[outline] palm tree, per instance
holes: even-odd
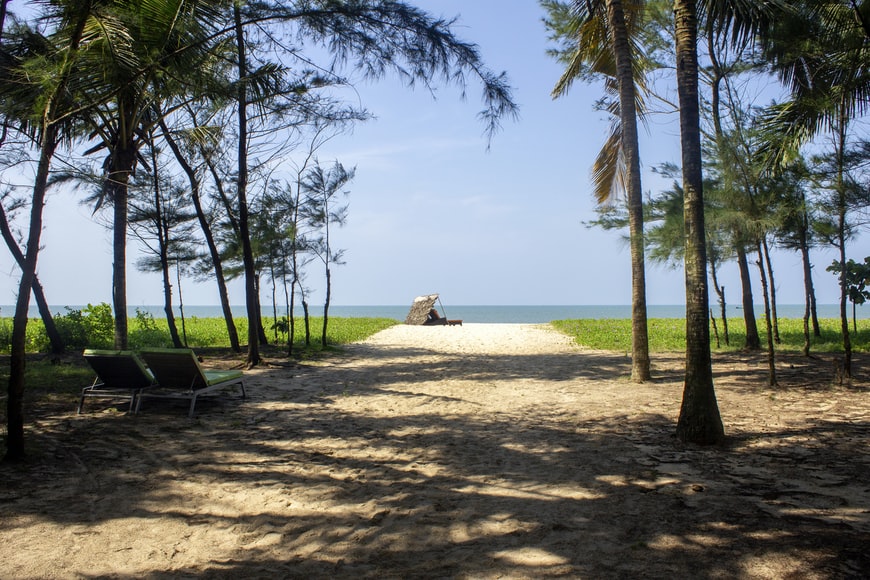
[[[556,38],[568,37],[567,41],[572,50],[561,57],[568,65],[553,92],[554,97],[564,95],[574,79],[588,71],[605,75],[608,91],[617,93],[618,99],[611,106],[611,113],[619,120],[614,122],[610,135],[596,161],[593,172],[598,203],[604,203],[619,188],[625,189],[628,212],[632,279],[632,380],[642,382],[650,379],[650,366],[647,321],[643,226],[643,204],[637,124],[638,112],[644,110],[637,85],[643,86],[642,78],[646,62],[633,36],[639,29],[645,0],[576,0],[569,5],[546,0],[541,3],[550,14],[548,25],[555,33]]]
[[[702,165],[697,51],[698,15],[696,0],[675,0],[674,5],[678,95],[679,99],[684,202],[686,303],[686,358],[684,391],[677,427],[677,436],[684,441],[702,444],[718,444],[724,440],[724,430],[714,390],[710,349],[709,323],[707,322],[708,298],[702,179]]]
[[[677,426],[677,436],[684,441],[706,444],[718,443],[724,439],[724,432],[713,385],[708,325],[706,319],[708,303],[702,179],[702,163],[698,82],[698,17],[701,12],[697,0],[674,0],[676,75],[680,112],[680,127],[685,201],[684,214],[686,233],[686,310],[687,340],[686,373],[682,404]],[[767,31],[773,16],[790,9],[789,3],[783,0],[770,0],[764,3],[746,2],[742,0],[708,0],[702,4],[703,14],[710,23],[708,32],[726,34],[734,44],[746,44],[758,34]]]
[[[69,129],[68,118],[71,106],[68,96],[70,82],[91,14],[92,1],[87,0],[57,6],[57,12],[47,15],[59,22],[58,28],[51,37],[43,37],[34,30],[31,39],[39,42],[35,52],[26,52],[15,59],[2,72],[4,77],[2,100],[6,117],[19,121],[24,131],[32,131],[36,138],[39,155],[31,199],[31,210],[28,233],[13,322],[7,407],[7,449],[4,460],[21,460],[25,456],[23,401],[25,387],[26,345],[26,331],[30,296],[35,278],[42,226],[42,213],[46,195],[50,167],[57,148]],[[46,66],[51,70],[43,69],[37,74],[39,66]]]
[[[112,4],[112,16],[123,26],[119,34],[102,37],[103,49],[83,74],[102,79],[103,84],[91,98],[100,105],[91,122],[99,142],[90,152],[108,151],[99,205],[106,199],[113,207],[113,300],[115,320],[115,348],[122,349],[127,347],[126,242],[128,226],[128,184],[139,158],[139,149],[147,140],[146,136],[159,120],[153,115],[156,104],[181,91],[189,90],[189,84],[208,71],[206,64],[213,48],[214,23],[219,22],[219,0],[211,2],[191,2],[184,0],[151,0],[147,2],[121,0]],[[117,46],[127,47],[127,52],[118,52]]]
[[[647,321],[643,229],[643,208],[639,148],[637,128],[635,77],[628,28],[621,0],[607,0],[608,18],[612,32],[614,56],[616,63],[619,98],[620,121],[622,128],[622,147],[628,172],[627,201],[629,210],[632,275],[632,379],[638,383],[650,379],[650,366]]]

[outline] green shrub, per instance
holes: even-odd
[[[11,351],[12,330],[13,326],[13,319],[9,318],[0,319],[0,351],[5,352]]]
[[[66,307],[67,313],[63,315],[56,315],[54,319],[59,333],[67,349],[100,348],[111,348],[114,341],[114,320],[111,305],[104,303],[96,305],[89,304],[83,310],[79,310]],[[36,339],[41,343],[37,345],[38,350],[45,350],[49,345],[42,329],[42,337]]]
[[[129,344],[135,348],[152,347],[160,347],[166,345],[170,339],[168,329],[161,329],[157,321],[151,313],[136,308],[136,317],[132,320],[128,330],[129,334],[128,338]]]

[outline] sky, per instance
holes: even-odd
[[[470,82],[465,100],[456,86],[438,86],[435,95],[421,88],[409,89],[394,78],[356,84],[354,95],[376,118],[357,126],[351,134],[330,141],[318,154],[322,162],[338,161],[357,170],[350,186],[348,223],[332,233],[335,247],[345,250],[345,264],[333,267],[332,305],[405,305],[421,294],[440,293],[444,305],[618,305],[631,303],[630,255],[621,233],[588,228],[585,223],[596,218],[589,169],[608,132],[609,120],[593,106],[601,94],[600,86],[575,83],[568,95],[555,100],[549,95],[563,68],[545,53],[549,45],[538,0],[418,0],[415,4],[436,16],[459,19],[454,28],[458,36],[477,45],[489,69],[507,72],[521,114],[517,121],[505,119],[502,130],[489,143],[475,114],[482,109],[479,86]],[[68,306],[111,301],[111,234],[91,216],[91,207],[80,205],[81,192],[57,191],[48,198],[38,273],[51,304]],[[644,191],[659,192],[671,184],[651,172],[661,162],[680,162],[678,119],[673,113],[652,116],[641,136]],[[647,299],[649,304],[680,304],[684,302],[684,270],[647,263]],[[776,252],[777,300],[783,304],[802,304],[801,264],[798,253]],[[132,307],[162,303],[160,276],[135,271],[136,245],[129,245],[128,304]],[[839,299],[835,277],[823,270],[835,256],[820,252],[813,255],[818,303],[835,303]],[[14,304],[19,274],[8,252],[0,252],[0,304]],[[215,284],[182,280],[181,289],[185,305],[218,305]],[[732,304],[739,302],[739,280],[734,263],[722,267],[721,280]],[[318,271],[310,272],[311,304],[321,303],[324,297]],[[866,236],[852,245],[849,255],[861,261],[870,251]],[[231,303],[244,304],[242,283],[230,284]],[[753,279],[757,303],[760,298],[758,281]]]

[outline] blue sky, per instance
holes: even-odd
[[[409,90],[393,78],[357,85],[355,96],[377,118],[332,141],[318,153],[322,162],[337,160],[358,171],[350,188],[348,225],[334,232],[336,247],[345,249],[346,264],[333,269],[333,305],[404,305],[420,294],[439,292],[445,304],[628,304],[630,300],[629,251],[617,233],[585,228],[582,222],[596,218],[588,170],[608,131],[608,120],[593,108],[601,87],[577,83],[566,97],[554,101],[549,94],[562,68],[544,53],[548,45],[537,0],[420,0],[416,4],[438,16],[460,17],[455,29],[460,37],[478,44],[490,69],[508,72],[521,113],[518,122],[507,120],[488,148],[476,115],[481,108],[479,86],[470,85],[464,102],[457,87],[439,86],[434,96],[423,89]],[[111,236],[77,201],[77,194],[57,191],[48,200],[39,273],[51,304],[111,303]],[[644,190],[658,191],[667,185],[650,172],[658,163],[680,161],[676,115],[654,115],[643,138]],[[684,298],[683,271],[648,265],[648,300],[650,304],[680,304]],[[799,255],[779,252],[776,259],[779,302],[802,303],[802,289]],[[160,304],[163,292],[157,275],[134,272],[135,245],[131,243],[128,300],[130,306]],[[10,256],[0,253],[0,304],[13,304],[19,276]],[[818,302],[837,302],[836,280],[823,270],[833,256],[815,254]],[[185,304],[218,304],[214,285],[182,281]],[[739,302],[736,266],[728,263],[721,274],[732,303]],[[312,304],[322,302],[318,272],[311,271]],[[870,252],[866,240],[854,245],[849,255],[861,259]],[[231,284],[231,302],[243,304],[242,284]]]

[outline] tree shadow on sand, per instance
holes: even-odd
[[[731,416],[740,415],[727,448],[681,446],[672,436],[681,383],[665,378],[641,387],[613,379],[630,371],[627,357],[605,354],[452,356],[425,349],[395,349],[375,355],[362,351],[318,366],[250,372],[249,401],[221,399],[204,404],[193,422],[186,419],[181,407],[154,403],[138,417],[103,411],[81,416],[61,413],[37,421],[29,435],[38,456],[26,465],[0,467],[0,529],[7,540],[0,554],[6,563],[32,558],[62,558],[65,552],[96,551],[94,570],[68,568],[69,576],[173,578],[183,575],[210,577],[341,577],[364,578],[455,577],[615,577],[634,578],[861,577],[869,570],[870,508],[867,400],[858,393],[847,410],[776,425],[765,423],[764,394],[738,383],[722,386]],[[494,397],[536,389],[535,404],[480,406],[489,388]],[[808,392],[782,398],[808,407],[851,394],[840,388],[813,403]],[[120,563],[141,549],[152,550],[139,569],[125,574]],[[72,545],[58,549],[35,532],[54,529]],[[141,533],[118,535],[125,524]],[[747,370],[739,381],[760,377]],[[137,542],[148,535],[147,549]]]

